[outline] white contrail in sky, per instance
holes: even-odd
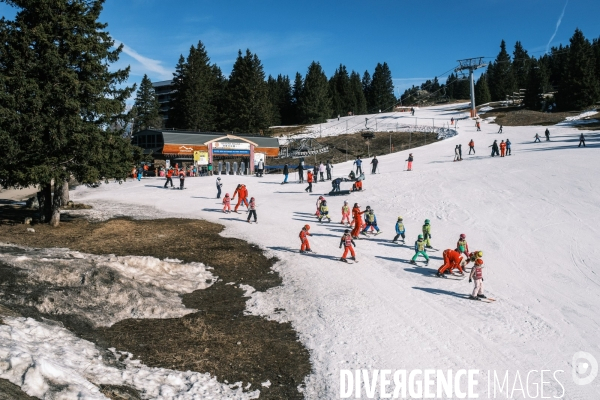
[[[149,72],[153,75],[155,75],[163,79],[170,79],[173,73],[163,66],[161,61],[153,59],[143,56],[133,49],[128,46],[124,43],[118,40],[113,38],[116,48],[123,43],[123,52],[128,55],[134,59],[142,66],[143,72]]]
[[[546,47],[546,53],[548,53],[550,48],[550,45],[555,36],[562,21],[566,8],[568,4],[569,0],[567,0],[560,16],[556,24],[556,26],[555,30],[548,43]]]

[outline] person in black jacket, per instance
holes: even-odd
[[[289,172],[289,168],[287,162],[284,166],[283,170],[284,178],[283,184],[287,183]]]
[[[304,168],[301,162],[299,162],[297,169],[298,169],[299,179],[299,183],[303,183],[304,181],[303,172]]]
[[[491,156],[494,157],[496,155],[500,156],[499,155],[499,148],[497,142],[497,140],[494,140],[493,144],[487,147],[492,147],[492,151]]]
[[[584,134],[582,132],[580,135],[580,141],[578,147],[581,147],[582,143],[584,147],[586,147]]]
[[[372,161],[371,160],[372,168],[372,174],[375,174],[377,169],[378,161],[375,155]]]

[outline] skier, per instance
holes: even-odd
[[[325,181],[324,176],[326,170],[325,165],[321,161],[319,168],[319,173],[321,182],[323,182]]]
[[[185,171],[182,169],[179,173],[180,185],[179,189],[182,190],[184,189],[185,175]]]
[[[319,166],[315,163],[315,165],[313,167],[313,183],[316,184],[318,183],[319,170]]]
[[[580,141],[578,147],[581,147],[582,143],[584,147],[586,147],[584,134],[582,132],[580,135]]]
[[[430,241],[431,237],[431,231],[430,220],[426,219],[423,226],[422,227],[423,236],[425,240],[425,247],[428,248],[432,248]]]
[[[355,163],[356,167],[356,175],[362,174],[362,161],[358,155],[356,159],[353,164],[354,165]]]
[[[534,143],[536,142],[540,142],[540,137],[538,133],[536,133],[534,137],[535,138]]]
[[[219,199],[221,194],[221,188],[223,184],[222,185],[221,179],[219,176],[216,180],[217,196],[216,198]]]
[[[240,204],[245,204],[248,209],[248,200],[247,202],[248,191],[245,185],[243,184],[238,184],[238,185],[233,195],[232,200],[235,200],[236,194],[238,195],[238,201],[233,211],[237,213],[238,207],[239,209]]]
[[[257,177],[261,177],[263,176],[264,168],[264,161],[261,159],[260,159],[257,165],[257,174],[256,172]]]
[[[283,172],[284,178],[283,184],[286,184],[288,180],[289,170],[288,163],[284,164]]]
[[[467,260],[467,264],[470,262],[475,262],[483,256],[483,252],[481,251],[473,251],[475,252],[471,252],[469,257]]]
[[[463,265],[467,265],[465,260],[464,262],[462,257],[458,251],[450,249],[446,249],[443,253],[444,264],[438,269],[436,275],[439,277],[444,277],[445,272],[451,273],[454,268],[458,269],[461,275],[464,275],[463,269]]]
[[[347,262],[346,257],[349,251],[351,255],[350,259],[356,262],[356,258],[354,250],[352,246],[356,247],[356,245],[354,241],[352,236],[350,234],[348,229],[344,230],[344,234],[341,239],[339,248],[341,249],[343,244],[344,248],[344,252],[340,260],[340,261]]]
[[[479,300],[487,297],[483,293],[483,281],[482,270],[484,263],[482,259],[477,259],[475,262],[475,266],[473,267],[469,276],[469,284],[474,280],[474,289],[472,293],[469,298],[473,300]]]
[[[137,177],[138,181],[142,181],[141,180],[143,176],[144,171],[143,166],[140,166],[137,171]]]
[[[307,223],[302,229],[299,235],[299,237],[301,241],[301,246],[300,253],[311,252],[310,245],[307,237],[312,235],[309,233],[310,227]]]
[[[361,233],[366,236],[368,229],[371,228],[376,230],[376,235],[382,233],[378,227],[377,222],[376,215],[375,217],[374,210],[369,206],[366,207],[365,215],[365,219],[366,225],[362,231]]]
[[[480,125],[480,121],[479,120],[477,121],[476,122],[477,131],[481,131]]]
[[[456,145],[455,148],[454,152],[455,152],[454,160],[452,161],[456,162],[454,161],[459,161],[459,156],[458,145]]]
[[[503,139],[500,144],[500,157],[504,157],[505,156],[506,148],[506,144]]]
[[[341,191],[340,186],[341,183],[343,179],[341,178],[337,178],[332,181],[332,192],[337,192]]]
[[[463,232],[463,234],[460,234],[459,241],[458,239],[457,244],[456,251],[460,253],[464,253],[468,259],[470,255],[468,248],[468,244],[466,240],[466,236]]]
[[[316,203],[316,211],[315,216],[319,217],[320,215],[320,209],[321,203],[326,199],[322,196],[319,196]]]
[[[322,222],[322,219],[326,218],[328,221],[329,222],[331,222],[331,219],[328,214],[329,214],[328,209],[327,203],[325,199],[323,199],[320,204],[319,209],[319,216],[318,218],[319,222]]]
[[[357,239],[363,224],[363,221],[361,216],[364,212],[360,211],[360,205],[356,202],[352,210],[353,220],[355,225],[352,231],[352,238]]]
[[[506,143],[506,155],[510,156],[511,154],[511,143],[509,139],[507,139],[505,143]]]
[[[255,198],[253,197],[251,197],[248,208],[249,210],[248,219],[247,217],[247,222],[250,223],[251,216],[254,216],[254,222],[257,223],[256,205]]]
[[[468,153],[470,156],[472,150],[474,155],[475,154],[474,143],[473,139],[472,138],[468,144],[469,146],[469,153]]]
[[[546,141],[550,141],[550,132],[548,128],[547,127],[545,131]]]
[[[400,215],[397,220],[397,222],[395,226],[396,234],[392,242],[397,242],[398,238],[401,237],[404,244],[405,240],[405,227],[403,223],[403,219]]]
[[[462,144],[460,144],[459,143],[458,148],[459,161],[462,161]]]
[[[303,174],[304,168],[302,162],[299,162],[297,169],[298,169],[299,177],[299,183],[303,183],[304,182],[304,178]]]
[[[495,155],[499,155],[499,150],[497,142],[497,140],[494,140],[494,143],[487,147],[492,147],[492,151],[491,156],[494,157]]]
[[[305,190],[307,192],[313,193],[312,192],[313,174],[314,173],[310,170],[308,170],[307,175],[307,181],[308,185]]]
[[[332,168],[333,170],[333,165],[332,165],[330,160],[328,160],[326,164],[327,181],[332,179],[331,174]]]
[[[345,200],[341,210],[342,214],[342,219],[340,223],[343,224],[344,224],[344,219],[345,221],[346,219],[348,227],[350,224],[350,210],[347,199]]]
[[[407,160],[406,161],[408,162],[407,167],[407,171],[412,171],[412,166],[413,158],[412,153],[409,153],[409,156]]]
[[[423,241],[423,235],[419,234],[418,239],[415,243],[414,250],[415,248],[415,253],[411,260],[410,261],[411,264],[416,264],[416,260],[419,255],[423,256],[424,257],[426,261],[426,265],[428,265],[429,259],[429,257],[426,251],[424,239]]]
[[[370,164],[372,164],[372,174],[375,174],[377,169],[378,161],[375,155],[374,157]]]
[[[230,213],[231,211],[230,205],[231,203],[231,199],[229,193],[226,193],[225,197],[224,197],[222,202],[223,206],[223,212],[226,213]]]
[[[500,125],[498,133],[499,134],[503,133],[503,127],[504,126]]]
[[[172,177],[173,173],[173,169],[171,168],[169,168],[166,174],[166,181],[164,187],[165,188],[167,188],[167,186],[170,182],[171,188],[175,187],[173,185]]]

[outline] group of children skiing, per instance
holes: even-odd
[[[256,202],[254,197],[250,197],[250,199],[248,202],[248,190],[244,184],[238,184],[234,192],[233,197],[230,197],[229,193],[226,193],[222,201],[224,213],[231,213],[231,201],[235,199],[237,194],[238,198],[238,201],[233,211],[239,214],[238,209],[241,204],[243,204],[246,206],[248,214],[247,222],[250,223],[253,216],[255,224],[257,223]],[[218,193],[217,198],[221,197],[220,196],[222,183],[220,178],[217,178],[217,185]]]

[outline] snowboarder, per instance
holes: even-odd
[[[327,180],[331,180],[332,179],[331,174],[331,170],[332,172],[333,165],[332,165],[330,160],[328,160],[326,164],[326,168]]]
[[[182,190],[184,189],[185,176],[185,172],[182,168],[179,173],[180,185],[179,189]]]
[[[403,219],[400,215],[397,220],[397,222],[395,226],[396,234],[392,242],[396,242],[400,236],[401,237],[402,237],[403,244],[405,240],[405,227],[403,223]]]
[[[319,169],[320,181],[323,182],[325,181],[324,176],[326,170],[325,166],[322,161],[319,166]]]
[[[356,202],[353,207],[352,212],[353,220],[355,225],[352,231],[352,238],[357,239],[363,224],[362,215],[365,211],[360,211],[360,205]]]
[[[348,221],[347,222],[348,227],[350,224],[350,209],[347,200],[344,200],[344,205],[343,205],[341,210],[342,214],[342,219],[340,223],[344,225],[344,221]]]
[[[289,167],[287,163],[285,164],[284,165],[283,171],[284,179],[283,184],[286,184],[288,180],[289,171]]]
[[[352,246],[357,247],[348,229],[346,229],[341,239],[339,247],[341,249],[344,245],[344,252],[340,260],[340,261],[347,262],[346,257],[349,251],[351,255],[350,260],[356,261],[355,251]]]
[[[503,131],[503,127],[501,124],[499,128],[498,134],[501,134]]]
[[[474,155],[475,154],[474,143],[473,139],[472,138],[468,144],[469,146],[469,153],[468,153],[470,156],[471,152],[472,151]]]
[[[463,233],[464,234],[460,234],[459,239],[457,243],[456,251],[460,253],[464,253],[468,259],[470,255],[468,248],[468,244],[466,240],[466,235]]]
[[[248,200],[247,202],[248,191],[245,185],[243,184],[238,184],[238,185],[233,195],[232,200],[235,200],[236,194],[238,195],[238,201],[234,209],[234,212],[237,212],[238,208],[239,208],[240,204],[245,204],[248,209]]]
[[[382,233],[378,227],[377,222],[376,215],[375,217],[374,210],[369,206],[366,207],[365,215],[365,219],[366,225],[362,231],[361,233],[366,236],[368,229],[371,228],[376,230],[376,235]]]
[[[415,243],[414,250],[415,248],[415,253],[414,255],[410,261],[411,264],[416,264],[416,260],[419,255],[420,255],[424,257],[426,261],[426,265],[427,265],[429,261],[429,257],[426,251],[424,239],[423,241],[423,235],[419,234],[418,239]]]
[[[308,170],[307,175],[307,181],[308,185],[305,189],[306,192],[308,192],[312,193],[313,173],[311,170],[310,170]]]
[[[408,162],[407,167],[407,171],[412,171],[412,166],[413,158],[412,153],[409,153],[409,156],[407,160],[406,161]]]
[[[172,177],[173,173],[173,169],[171,168],[169,168],[166,174],[166,181],[164,187],[165,188],[167,188],[167,186],[170,182],[171,188],[175,187],[173,185]]]
[[[463,260],[463,258],[458,251],[450,249],[446,249],[443,253],[444,264],[438,269],[436,275],[439,277],[444,277],[445,272],[451,273],[454,268],[458,269],[460,274],[464,276],[463,266],[466,265],[466,261]]]
[[[251,216],[254,216],[254,222],[257,223],[256,205],[255,198],[253,197],[251,197],[248,208],[249,210],[248,219],[247,217],[247,222],[250,223]]]
[[[337,192],[341,191],[340,185],[343,179],[341,178],[337,178],[332,181],[332,192]]]
[[[580,135],[580,141],[578,147],[581,147],[582,143],[584,147],[586,147],[584,134],[582,132]]]
[[[356,159],[353,164],[354,165],[356,165],[356,175],[358,175],[362,174],[362,161],[358,155]]]
[[[491,156],[494,157],[495,155],[499,155],[499,150],[497,142],[497,140],[494,140],[493,144],[487,147],[492,147],[492,151]]]
[[[216,180],[217,196],[216,198],[219,199],[221,194],[221,188],[223,184],[222,185],[221,179],[219,176]]]
[[[378,161],[375,155],[374,157],[370,164],[372,165],[372,174],[375,174],[377,169]]]
[[[426,219],[423,226],[422,227],[423,236],[425,240],[425,247],[428,248],[432,248],[430,241],[431,237],[431,231],[430,220]]]
[[[309,233],[310,227],[307,223],[302,229],[299,235],[299,237],[301,241],[301,246],[300,253],[310,252],[312,251],[307,237],[312,235]]]
[[[545,131],[546,141],[550,141],[550,132],[548,128],[547,127]]]
[[[540,142],[540,137],[538,133],[536,133],[534,137],[535,138],[534,143],[536,142]]]
[[[482,259],[477,259],[475,262],[475,266],[473,267],[469,276],[469,284],[474,280],[474,290],[469,298],[474,300],[478,300],[482,298],[487,298],[483,293],[483,281],[482,270],[484,263]]]
[[[454,152],[455,152],[454,160],[452,161],[456,162],[454,161],[459,161],[459,154],[458,145],[456,145],[455,148]]]
[[[504,157],[505,156],[506,148],[506,144],[503,139],[500,144],[500,157]]]
[[[316,209],[315,216],[318,217],[320,216],[320,209],[321,203],[326,199],[322,196],[319,196],[316,203]]]
[[[318,218],[319,222],[322,222],[322,219],[326,218],[328,221],[329,222],[331,222],[331,219],[328,214],[329,214],[328,209],[327,203],[325,199],[323,199],[320,204],[319,209],[319,216]]]
[[[511,154],[511,143],[509,139],[507,139],[505,143],[506,143],[506,155],[510,156]]]
[[[230,205],[231,203],[231,199],[229,193],[226,193],[225,197],[224,197],[222,202],[223,206],[223,212],[226,213],[230,213],[231,211]]]

